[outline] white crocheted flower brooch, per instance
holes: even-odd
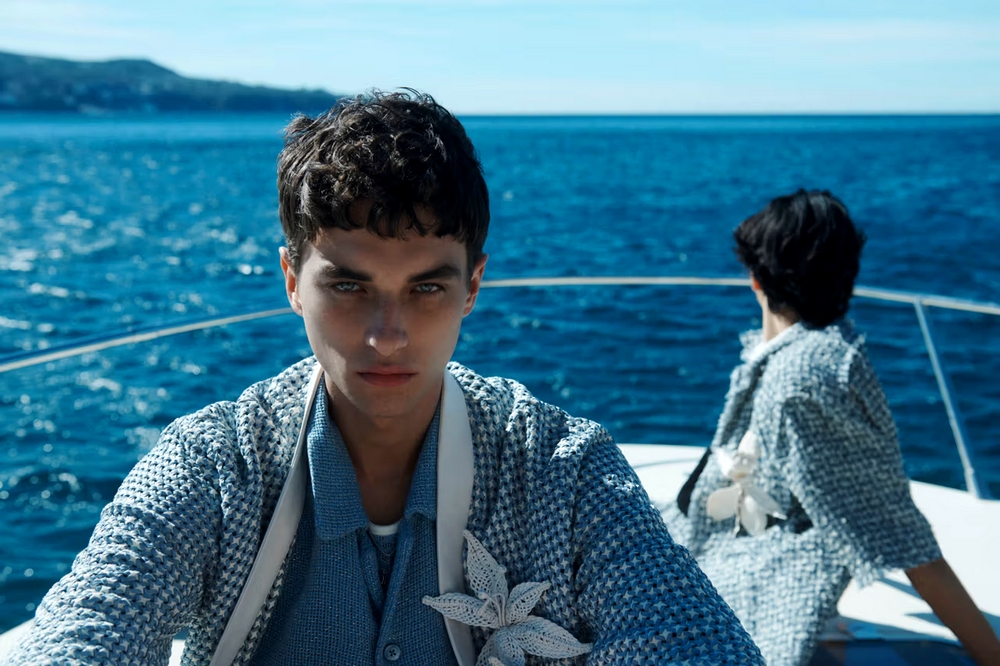
[[[735,516],[734,535],[738,533],[741,525],[752,536],[763,534],[767,527],[767,516],[771,515],[781,519],[785,518],[777,502],[764,491],[753,484],[759,452],[759,445],[754,433],[747,431],[733,455],[721,449],[712,449],[717,458],[721,472],[733,482],[730,486],[715,491],[708,497],[706,509],[709,516],[719,522]]]
[[[506,570],[467,529],[464,534],[467,545],[466,563],[469,581],[475,597],[460,593],[447,593],[437,597],[424,596],[423,602],[449,618],[467,625],[494,629],[477,660],[476,666],[524,666],[526,653],[547,658],[563,658],[577,656],[591,651],[591,644],[582,644],[565,629],[547,619],[528,614],[551,584],[547,582],[527,582],[519,584],[508,592]]]

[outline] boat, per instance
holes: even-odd
[[[983,527],[1000,525],[1000,501],[990,496],[988,484],[980,477],[952,385],[939,356],[927,310],[933,308],[1000,316],[1000,305],[941,296],[857,286],[855,298],[912,306],[927,352],[963,468],[965,490],[911,480],[911,495],[930,523],[948,561],[994,629],[1000,635],[1000,567],[996,567],[997,536]],[[902,572],[890,573],[863,589],[852,582],[838,604],[839,617],[830,625],[811,664],[817,666],[884,664],[948,666],[972,663],[953,635],[934,615]],[[20,353],[0,358],[0,374],[115,347],[147,343],[160,338],[289,314],[287,307],[136,330],[79,342],[55,348]],[[637,473],[654,504],[662,507],[672,501],[704,453],[704,447],[643,443],[621,443],[620,448]],[[612,286],[701,287],[749,287],[746,278],[662,277],[598,277],[526,278],[483,281],[482,288],[543,288]],[[0,660],[30,625],[30,620],[0,635]],[[174,639],[170,664],[179,664],[184,637]]]

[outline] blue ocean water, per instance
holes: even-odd
[[[487,278],[595,275],[740,275],[729,241],[732,228],[772,197],[801,187],[830,189],[844,200],[868,235],[860,284],[996,302],[1000,267],[995,251],[1000,219],[1000,116],[912,117],[468,118],[464,122],[482,157],[493,200]],[[275,206],[274,163],[285,118],[268,116],[95,118],[0,116],[0,355],[49,347],[119,330],[286,305],[275,251],[282,241]],[[71,564],[122,478],[171,420],[217,399],[235,399],[244,387],[310,353],[298,318],[285,316],[96,353],[0,375],[0,631],[28,618],[44,592]],[[759,325],[759,308],[746,288],[615,287],[486,290],[464,327],[455,358],[480,372],[515,377],[541,397],[606,424],[619,441],[707,445],[738,354],[738,332]],[[960,463],[912,307],[857,300],[851,315],[868,335],[869,349],[896,416],[908,471],[915,478],[962,487]],[[981,469],[995,497],[1000,489],[1000,317],[931,310],[934,331]]]

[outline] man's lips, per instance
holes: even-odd
[[[385,367],[376,367],[357,372],[358,375],[367,382],[373,385],[383,387],[388,387],[399,386],[406,383],[412,379],[417,373],[402,367],[396,367],[389,366]]]

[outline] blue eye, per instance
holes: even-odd
[[[415,289],[418,293],[425,294],[431,294],[439,292],[443,290],[443,288],[441,285],[432,283],[424,283],[416,286]]]
[[[341,293],[353,293],[361,290],[360,286],[356,283],[352,282],[338,282],[331,285],[331,288],[335,291]]]

